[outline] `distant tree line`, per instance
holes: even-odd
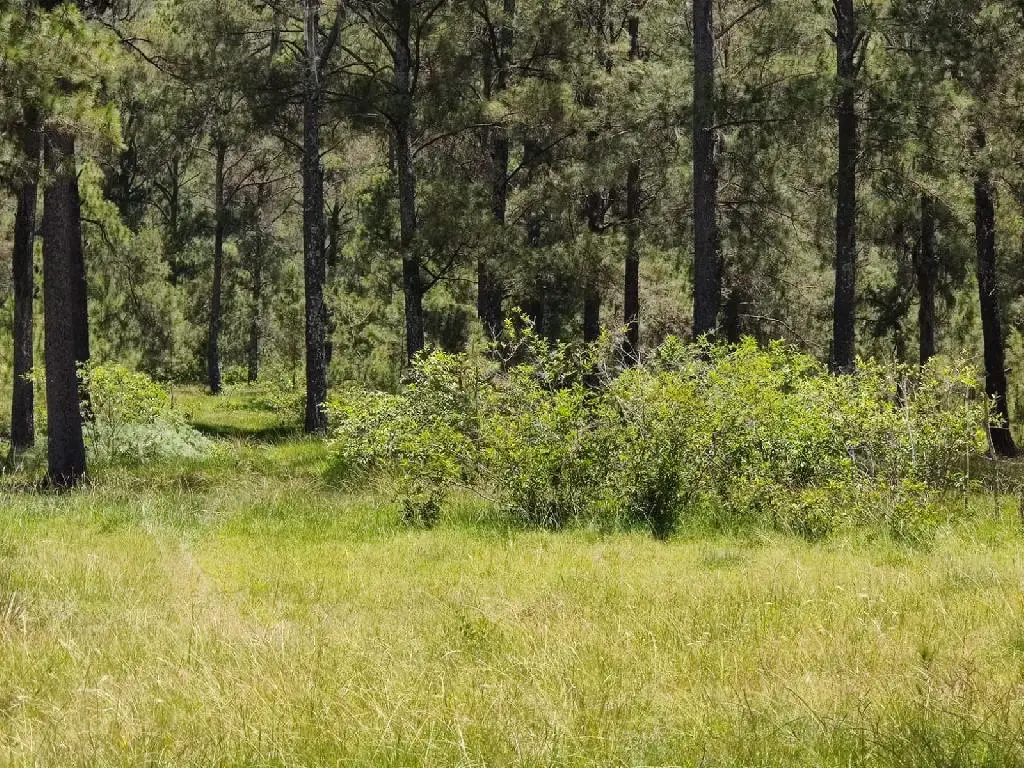
[[[90,411],[77,371],[93,356],[115,357],[164,380],[202,382],[215,394],[229,381],[305,375],[305,431],[324,433],[329,383],[348,380],[383,389],[396,387],[405,364],[429,346],[456,352],[497,336],[522,313],[544,339],[593,342],[606,332],[616,338],[626,368],[670,334],[726,340],[787,338],[846,374],[862,354],[923,363],[939,353],[980,352],[987,390],[1003,423],[992,429],[992,449],[1002,456],[1017,454],[1009,425],[1023,406],[1007,378],[1022,348],[1024,264],[1024,9],[1004,0],[400,0],[7,0],[1,3],[4,175],[9,194],[10,271],[6,275],[12,375],[11,445],[14,456],[34,445],[34,371],[44,370],[50,483],[72,486],[86,473],[82,426]]]

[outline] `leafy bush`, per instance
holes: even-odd
[[[401,395],[349,394],[333,405],[335,468],[355,480],[386,479],[413,517],[435,515],[450,489],[467,486],[496,501],[502,511],[524,525],[553,527],[584,523],[606,529],[642,526],[663,537],[685,520],[723,527],[756,524],[817,538],[851,525],[881,524],[900,535],[915,535],[934,521],[938,494],[967,487],[969,460],[985,451],[985,403],[971,396],[977,376],[966,365],[934,361],[923,370],[863,362],[854,375],[833,377],[815,360],[779,343],[760,349],[752,340],[730,348],[667,341],[641,368],[618,372],[603,364],[603,349],[550,345],[527,331],[492,358],[437,353],[419,360]]]
[[[194,457],[208,451],[210,442],[186,423],[181,413],[174,409],[169,393],[149,377],[118,364],[91,364],[80,371],[83,390],[88,393],[88,401],[82,404],[86,412],[85,436],[89,450],[97,460],[143,462],[161,458]]]

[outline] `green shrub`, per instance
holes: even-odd
[[[528,331],[488,358],[437,353],[420,359],[400,395],[350,393],[333,405],[335,467],[354,481],[386,478],[411,517],[436,515],[450,489],[467,486],[496,502],[502,513],[524,525],[552,528],[583,523],[608,530],[641,526],[666,537],[683,521],[726,527],[761,525],[816,538],[853,525],[882,525],[899,535],[916,536],[935,521],[937,495],[968,486],[969,462],[985,450],[985,403],[971,396],[976,377],[969,367],[945,361],[920,369],[863,362],[854,375],[833,377],[815,360],[779,343],[761,349],[751,340],[731,348],[667,341],[641,368],[620,372],[600,364],[607,356],[602,349],[549,345]]]
[[[82,368],[80,375],[84,392],[89,395],[82,407],[86,410],[85,431],[87,447],[95,460],[140,463],[156,459],[197,456],[209,450],[210,442],[186,423],[182,414],[173,408],[169,392],[145,374],[131,370],[119,364],[91,364]]]

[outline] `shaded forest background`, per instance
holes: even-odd
[[[410,358],[427,347],[453,351],[480,348],[511,319],[554,341],[593,341],[608,332],[628,365],[671,335],[785,340],[843,372],[857,354],[914,363],[938,354],[965,355],[987,371],[988,392],[1013,423],[1024,417],[1016,368],[1023,352],[1024,8],[1007,1],[695,0],[692,4],[659,0],[349,0],[339,3],[238,0],[120,0],[69,5],[25,2],[0,4],[4,206],[0,324],[12,342],[30,333],[34,346],[1,345],[11,387],[44,361],[43,293],[53,313],[54,339],[75,339],[63,358],[117,360],[164,381],[202,383],[216,392],[226,383],[266,379],[308,388],[306,429],[317,432],[328,385],[347,382],[394,391]],[[62,188],[80,216],[80,238],[46,217],[43,199]],[[65,273],[44,281],[46,247],[70,232]],[[88,309],[68,289],[83,272]],[[994,434],[997,451],[1014,453],[1011,438]]]

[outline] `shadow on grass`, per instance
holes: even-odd
[[[195,420],[190,423],[197,431],[211,438],[236,439],[268,444],[281,443],[303,437],[303,432],[300,426],[295,424],[245,425],[209,422],[201,420]]]

